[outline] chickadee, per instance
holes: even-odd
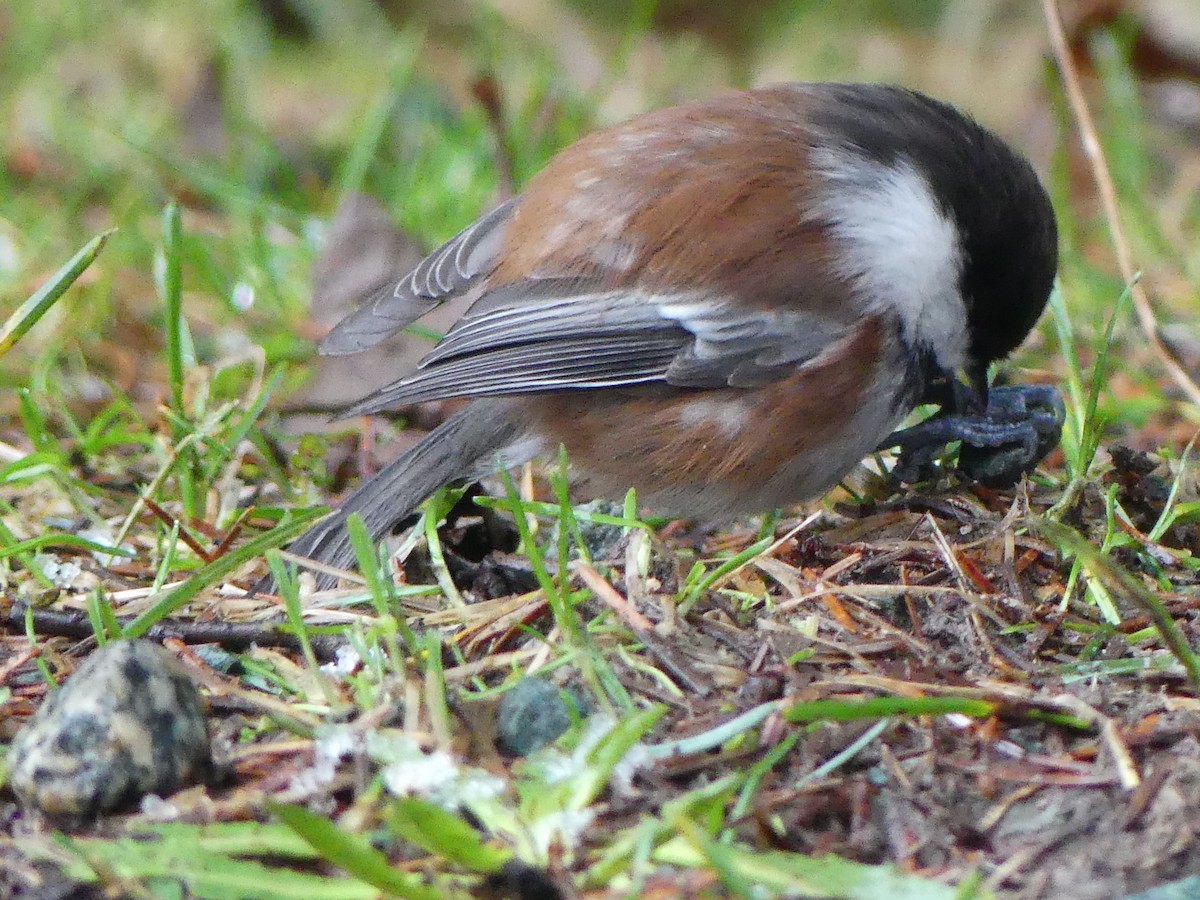
[[[960,440],[982,468],[1010,481],[1043,457],[1059,436],[1062,402],[1052,388],[988,389],[987,368],[1022,343],[1046,305],[1057,265],[1056,220],[1049,200],[1028,162],[985,128],[945,104],[899,87],[869,84],[785,84],[652,112],[586,137],[557,154],[521,194],[494,208],[336,326],[321,345],[323,354],[351,354],[376,344],[452,298],[469,297],[472,305],[415,371],[352,405],[346,416],[450,397],[472,401],[360,487],[290,547],[293,552],[341,568],[354,562],[344,520],[356,511],[378,539],[438,488],[566,448],[587,492],[616,498],[632,486],[654,511],[710,519],[768,510],[820,496],[877,447],[899,446],[902,466],[918,470],[951,441]],[[934,402],[942,411],[920,425],[893,433],[916,405]]]

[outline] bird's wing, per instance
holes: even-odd
[[[395,291],[368,304],[330,334],[325,351],[349,352],[403,326],[447,296],[471,296],[472,306],[413,374],[362,400],[352,411],[367,412],[415,401],[661,383],[690,388],[749,387],[787,376],[861,325],[860,305],[846,301],[853,277],[831,272],[831,253],[804,158],[809,137],[794,121],[794,90],[757,94],[753,104],[734,98],[691,107],[660,111],[581,140],[557,155],[523,192],[429,257]]]
[[[654,296],[627,288],[605,290],[585,278],[527,280],[498,289],[512,296],[499,302],[486,293],[422,362],[417,372],[359,401],[346,414],[365,414],[404,404],[457,397],[530,394],[561,390],[619,387],[655,383],[691,388],[751,387],[785,377],[846,335],[847,327],[800,310],[748,310],[722,299],[693,295]]]
[[[494,265],[508,223],[514,207],[514,199],[501,204],[456,235],[424,259],[412,272],[397,283],[389,283],[330,331],[321,344],[321,353],[328,355],[343,355],[358,352],[376,344],[425,315],[447,300],[467,293]]]

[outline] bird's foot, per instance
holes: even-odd
[[[951,442],[961,442],[958,461],[959,469],[974,480],[991,487],[1009,487],[1035,467],[1059,442],[1066,411],[1057,388],[1046,385],[1020,385],[994,388],[989,392],[987,409],[981,414],[938,414],[914,426],[894,432],[879,449],[896,447],[900,451],[892,474],[907,484],[926,480],[932,472],[934,461]]]

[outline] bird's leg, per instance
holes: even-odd
[[[934,459],[952,442],[960,441],[959,468],[970,477],[988,486],[1006,486],[1012,484],[1044,458],[1059,442],[1065,411],[1061,395],[1054,387],[1042,385],[1020,385],[992,388],[987,395],[986,408],[980,413],[955,410],[954,402],[926,421],[894,433],[882,444],[880,449],[897,447],[899,454],[893,473],[904,482],[919,481],[926,475]]]

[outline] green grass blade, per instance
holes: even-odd
[[[183,386],[184,372],[182,324],[182,225],[178,204],[172,202],[167,205],[163,215],[163,258],[165,263],[163,286],[163,300],[165,309],[167,366],[172,408],[181,419],[187,418],[183,405]]]
[[[459,817],[427,801],[414,797],[405,797],[394,802],[386,818],[389,827],[396,834],[426,851],[440,856],[468,870],[485,874],[497,873],[512,857],[512,852],[487,844],[476,829]]]
[[[202,568],[178,587],[161,597],[125,627],[123,637],[132,638],[141,636],[151,627],[187,603],[206,587],[229,575],[244,563],[284,544],[321,516],[320,510],[310,512],[292,513],[294,517],[281,523],[268,532],[253,539]]]
[[[300,806],[271,805],[272,812],[304,839],[325,859],[337,865],[358,878],[392,895],[410,900],[441,900],[442,893],[425,886],[416,878],[392,867],[385,856],[361,836],[341,829],[331,821]]]
[[[1183,666],[1194,689],[1200,693],[1200,660],[1160,599],[1127,571],[1119,566],[1072,528],[1046,518],[1034,518],[1029,521],[1032,527],[1065,551],[1076,556],[1093,577],[1101,581],[1108,590],[1121,595],[1138,606],[1149,615],[1164,643]]]
[[[997,712],[997,704],[987,701],[956,697],[904,697],[887,696],[860,700],[844,700],[828,699],[799,703],[782,710],[782,717],[788,722],[843,721],[899,715],[918,716],[957,713],[976,718],[985,718]]]
[[[0,357],[4,356],[20,338],[24,336],[59,299],[93,262],[116,229],[100,233],[86,244],[57,272],[18,308],[0,327]]]

